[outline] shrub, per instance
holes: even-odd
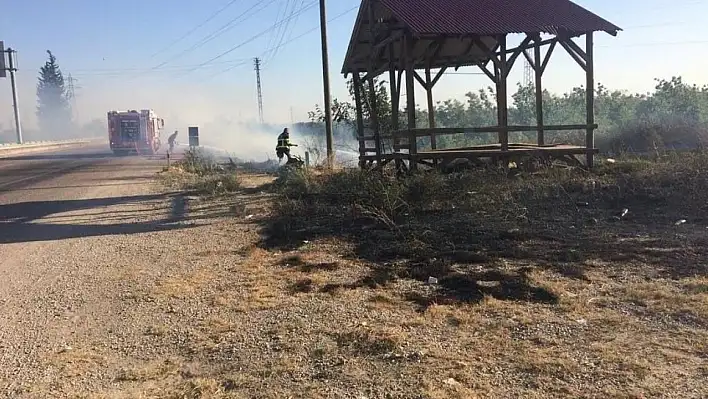
[[[184,158],[177,162],[177,165],[186,172],[193,173],[202,176],[217,173],[224,169],[218,164],[214,158],[198,148],[190,148],[184,153]]]

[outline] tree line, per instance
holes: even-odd
[[[708,85],[701,86],[687,83],[679,76],[668,79],[655,79],[656,84],[652,92],[638,93],[610,89],[599,83],[595,88],[595,121],[599,125],[596,131],[596,143],[601,150],[613,152],[628,151],[644,152],[656,148],[694,148],[708,144]],[[436,127],[470,127],[493,126],[497,124],[496,94],[492,86],[476,91],[465,93],[464,100],[450,99],[437,102],[434,108]],[[585,87],[579,86],[562,95],[543,90],[544,123],[557,125],[584,124],[586,110]],[[536,125],[535,86],[518,84],[509,104],[509,124],[514,125]],[[371,119],[369,104],[375,104],[375,111],[381,124],[381,131],[385,133],[391,130],[391,102],[386,80],[377,80],[372,91],[362,87],[362,94],[370,99],[364,102],[363,114],[367,124]],[[337,133],[351,139],[356,139],[353,85],[352,80],[348,82],[350,101],[333,100],[332,109]],[[439,148],[446,148],[495,142],[497,135],[483,134],[467,134],[441,137],[437,140]],[[584,131],[546,132],[546,142],[584,144]],[[309,132],[313,134],[321,132],[324,119],[324,111],[317,105],[309,114],[310,121]],[[536,132],[524,133],[511,133],[510,141],[536,143]],[[428,127],[427,107],[416,109],[416,126]],[[405,107],[399,114],[399,127],[408,126]],[[428,143],[422,142],[418,144],[424,147]]]
[[[668,79],[656,79],[654,90],[647,93],[635,93],[610,89],[600,83],[595,88],[595,120],[599,126],[596,135],[597,146],[606,151],[621,151],[625,150],[646,151],[655,148],[694,148],[708,144],[708,85],[688,84],[679,75]],[[87,130],[99,130],[97,122],[80,127],[72,120],[71,94],[67,89],[64,76],[53,52],[47,51],[48,56],[44,65],[40,68],[36,90],[37,100],[36,114],[40,131],[25,134],[27,140],[72,138],[87,134]],[[496,95],[492,86],[464,94],[464,99],[446,99],[436,103],[434,108],[436,127],[476,127],[497,125]],[[585,120],[585,88],[580,86],[561,94],[543,91],[544,124],[583,124]],[[373,113],[378,116],[381,132],[386,133],[393,130],[391,100],[386,80],[376,79],[373,90],[368,87],[361,87],[364,121],[368,124]],[[338,143],[348,143],[350,150],[355,137],[354,82],[350,78],[347,83],[349,99],[345,100],[334,98],[331,106],[335,129],[335,138]],[[509,104],[509,123],[513,125],[536,125],[534,84],[526,85],[518,84]],[[489,134],[468,134],[438,137],[439,148],[474,145],[494,142],[497,138]],[[317,105],[308,115],[310,121],[294,125],[296,132],[312,137],[321,137],[324,130],[324,111]],[[584,132],[546,132],[547,142],[584,144]],[[428,109],[416,107],[416,126],[428,127]],[[536,142],[535,132],[527,133],[512,133],[510,139],[516,142]],[[14,140],[14,129],[0,125],[0,142]],[[408,125],[405,106],[399,113],[399,127]],[[422,140],[421,147],[429,144]]]
[[[57,61],[56,57],[51,51],[47,49],[47,61],[40,67],[36,87],[36,102],[35,114],[37,118],[38,126],[37,130],[24,129],[24,139],[28,141],[37,140],[57,140],[91,136],[96,134],[99,130],[105,130],[103,124],[99,127],[96,121],[91,122],[83,126],[79,126],[72,116],[71,98],[72,94],[68,89],[64,75]],[[13,127],[0,125],[0,142],[15,142],[15,131]]]

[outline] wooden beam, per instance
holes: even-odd
[[[466,48],[460,53],[456,56],[454,58],[458,59],[467,56],[472,50],[476,44],[475,40],[471,38],[470,42]],[[458,68],[462,65],[458,63],[457,68]]]
[[[389,53],[390,57],[389,61],[390,69],[389,74],[391,98],[391,122],[390,124],[391,130],[395,130],[399,129],[399,112],[400,90],[400,83],[399,81],[400,77],[397,78],[396,66],[394,62],[394,56],[396,43],[392,42],[389,46]],[[395,147],[398,141],[395,137],[391,143],[393,147],[391,151],[395,151]],[[396,160],[396,170],[399,170],[401,162],[400,160]]]
[[[430,64],[431,64],[436,61],[439,56],[440,53],[444,47],[445,41],[444,43],[444,39],[442,40],[436,40],[437,46],[435,50],[428,60]]]
[[[587,157],[586,164],[588,168],[593,168],[593,159],[594,153],[590,151],[594,148],[594,128],[590,126],[594,124],[594,61],[593,38],[593,33],[589,31],[586,35],[586,69],[586,115],[587,119],[586,140]]]
[[[427,90],[427,84],[425,80],[416,72],[418,71],[413,70],[413,74],[415,78],[421,85],[421,86]]]
[[[423,137],[431,135],[451,135],[467,133],[499,133],[503,128],[511,132],[533,132],[537,130],[537,126],[523,125],[510,125],[505,128],[498,126],[477,127],[469,128],[418,128],[412,130],[416,137]],[[564,131],[585,130],[589,128],[597,129],[597,124],[590,125],[582,124],[569,124],[567,125],[550,125],[544,126],[545,130],[550,131]],[[404,138],[411,132],[407,129],[400,129],[391,133],[391,137],[399,136]],[[390,137],[388,135],[384,137]]]
[[[390,30],[388,34],[389,36],[385,39],[377,43],[372,47],[372,51],[378,53],[391,43],[399,39],[403,36],[403,31],[401,30],[394,31]]]
[[[544,59],[541,65],[541,72],[543,73],[545,70],[549,62],[552,53],[557,43],[557,41],[555,37],[554,40],[550,45],[548,49]]]
[[[393,60],[394,49],[395,43],[392,42],[389,47],[390,61],[389,65],[390,69],[389,72],[391,104],[392,111],[391,116],[392,120],[391,126],[393,130],[397,130],[399,127],[398,122],[398,116],[400,96],[400,74],[397,79],[396,69]]]
[[[435,85],[444,74],[448,67],[445,66],[445,67],[440,68],[438,72],[431,82],[431,88],[435,86]]]
[[[373,80],[369,80],[369,90],[368,94],[369,100],[369,110],[372,127],[374,131],[375,141],[377,151],[376,152],[378,158],[381,154],[382,143],[381,139],[380,124],[379,117],[377,113],[376,88]]]
[[[501,145],[501,149],[503,152],[508,151],[509,144],[508,119],[507,92],[507,86],[508,64],[506,58],[506,35],[500,35],[499,39],[500,49],[500,57],[498,61],[499,76],[497,96],[497,101],[499,112],[498,122],[501,129],[499,133],[499,140]]]
[[[399,94],[399,98],[400,97],[401,89],[401,85],[403,78],[404,68],[400,69],[399,68],[397,79],[397,93]],[[400,104],[400,98],[397,101],[397,106],[401,105]]]
[[[357,133],[357,137],[364,137],[364,127],[363,114],[361,94],[361,81],[359,72],[353,73],[353,81],[355,102],[356,114]],[[362,139],[359,143],[359,148],[360,156],[365,155],[365,143]],[[364,166],[360,164],[360,168]]]
[[[513,53],[519,49],[524,50],[529,50],[533,48],[535,46],[528,43],[527,43],[525,47],[521,47],[521,45],[511,49],[507,49],[506,52],[508,54]],[[544,40],[541,41],[541,46],[543,46],[551,44],[557,39],[555,38],[556,37]],[[534,36],[538,36],[540,39],[540,35],[534,34],[533,35]],[[533,36],[531,40],[534,40]],[[499,55],[498,53],[497,51],[497,55]]]
[[[522,53],[524,56],[526,60],[531,66],[534,70],[537,69],[537,64],[530,54],[529,55],[528,50],[524,50]]]
[[[373,80],[373,78],[377,77],[388,69],[388,65],[384,65],[374,70],[371,70],[371,68],[369,68],[369,72],[363,76],[362,80],[364,81]],[[370,61],[370,65],[374,63]]]
[[[426,92],[427,96],[428,116],[429,128],[435,128],[435,110],[433,100],[433,95],[432,91],[433,87],[431,73],[430,69],[429,67],[425,69],[426,79]],[[431,135],[431,147],[434,151],[437,147],[436,142],[436,137],[433,135]]]
[[[407,104],[408,130],[410,131],[416,127],[415,110],[414,78],[413,49],[413,40],[411,35],[406,35],[406,47],[405,45],[406,54],[405,58],[406,62],[406,86]],[[417,151],[417,143],[414,137],[410,137],[409,140],[409,153],[414,155]],[[409,167],[410,165],[411,170],[416,170],[417,166],[415,162],[411,161]]]
[[[437,47],[438,40],[431,40],[431,41],[428,45],[423,54],[425,59],[429,58],[429,54],[435,50],[430,50]]]
[[[535,78],[535,90],[536,112],[536,120],[538,128],[537,133],[537,142],[539,146],[544,145],[545,141],[544,125],[543,104],[542,78],[543,70],[539,67],[542,60],[541,55],[541,49],[540,40],[536,40],[534,48],[534,62],[530,63],[534,66]],[[523,53],[529,58],[526,52]]]
[[[391,126],[394,130],[398,129],[398,109],[399,93],[396,89],[397,84],[396,79],[395,72],[392,68],[390,75],[390,81],[391,103]]]
[[[399,112],[400,90],[400,73],[397,73],[394,61],[394,57],[396,42],[391,42],[389,49],[389,65],[390,67],[389,74],[391,97],[391,130],[399,130]],[[393,146],[392,151],[397,152],[397,147],[399,143],[399,139],[395,136],[392,141]],[[396,171],[401,170],[402,162],[399,158],[395,160]]]
[[[369,34],[371,42],[374,43],[376,42],[376,37],[374,29],[375,22],[373,6],[373,2],[368,0],[367,5],[367,16],[368,18],[366,22],[368,26],[369,30]]]
[[[567,43],[565,39],[561,38],[560,37],[559,42],[561,45],[566,51],[576,62],[583,70],[587,71],[587,68],[586,61],[581,58]]]
[[[523,49],[531,40],[531,38],[528,34],[523,40],[519,47],[516,48],[507,62],[506,73],[505,79],[506,78],[507,78],[509,73],[513,67],[514,64],[516,60],[523,51]]]
[[[565,42],[569,47],[573,49],[573,50],[583,61],[587,61],[587,55],[585,51],[572,40],[572,38],[568,37]]]
[[[389,29],[385,34],[386,38],[380,41],[373,45],[369,56],[372,61],[376,64],[381,60],[382,52],[388,45],[392,43],[401,38],[403,34],[403,30],[394,31]]]
[[[473,37],[473,43],[477,45],[494,63],[496,68],[500,67],[499,66],[499,60],[496,56],[495,52],[491,49],[478,37]],[[505,49],[501,50],[499,51],[502,51],[505,55],[506,51]]]
[[[477,62],[476,64],[492,81],[496,83],[498,79],[497,80],[496,74],[494,74],[483,64],[481,62]]]

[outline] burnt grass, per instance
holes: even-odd
[[[271,250],[292,251],[311,241],[322,240],[340,242],[344,256],[368,262],[371,271],[358,281],[343,285],[326,285],[322,291],[382,287],[392,282],[405,279],[426,282],[431,276],[438,280],[434,290],[407,294],[407,299],[424,309],[431,304],[475,303],[488,296],[504,300],[556,303],[557,294],[532,284],[527,274],[534,269],[551,270],[571,279],[585,280],[588,272],[600,260],[610,277],[631,274],[648,278],[679,278],[706,275],[708,253],[708,176],[703,172],[708,156],[705,152],[669,153],[651,158],[625,158],[609,162],[602,160],[591,172],[579,168],[553,167],[532,172],[480,170],[449,174],[425,172],[403,178],[387,174],[354,170],[323,173],[300,171],[281,176],[272,188],[278,193],[273,205],[273,212],[263,226],[261,247]],[[293,290],[309,290],[311,286],[305,284]],[[642,265],[638,271],[632,265]],[[303,267],[332,267],[299,265]]]

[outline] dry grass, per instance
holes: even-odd
[[[374,365],[388,356],[372,356],[376,348],[390,355],[407,346],[422,358],[384,377],[394,386],[399,374],[411,373],[409,396],[440,397],[651,397],[680,393],[679,397],[702,397],[708,393],[705,387],[708,328],[706,284],[708,179],[699,171],[708,159],[705,153],[675,155],[670,153],[654,159],[628,159],[600,165],[592,174],[576,170],[550,170],[507,177],[492,171],[443,176],[428,173],[401,181],[372,174],[348,172],[291,175],[278,183],[283,196],[274,204],[274,217],[266,229],[265,247],[304,252],[296,247],[306,240],[312,248],[337,242],[342,259],[359,259],[370,266],[355,276],[340,267],[319,271],[316,280],[309,276],[301,285],[330,303],[340,301],[378,316],[377,335],[360,327],[341,336],[353,343],[338,349],[345,356],[367,356]],[[325,257],[310,256],[301,264],[330,264],[331,252]],[[438,284],[425,284],[429,277],[436,277]],[[302,265],[292,271],[301,274]]]
[[[160,176],[163,184],[168,187],[172,188],[185,190],[205,195],[216,196],[235,193],[242,187],[242,182],[235,170],[226,166],[220,165],[212,158],[207,154],[197,149],[190,149],[185,153],[183,158],[163,170]]]
[[[243,204],[246,210],[191,231],[192,237],[217,237],[208,242],[192,239],[183,243],[181,267],[157,275],[151,291],[137,295],[151,303],[155,312],[170,312],[164,323],[145,316],[142,339],[153,348],[149,357],[109,357],[106,362],[88,352],[64,363],[86,370],[108,368],[112,384],[91,390],[82,397],[209,398],[483,398],[526,397],[591,398],[708,397],[708,307],[706,177],[697,169],[707,157],[700,154],[681,159],[633,160],[601,165],[595,173],[551,170],[511,178],[490,172],[443,176],[423,175],[402,181],[351,172],[290,175],[270,186],[268,176],[239,175],[243,188],[218,204],[227,208]],[[135,269],[133,278],[146,279],[146,274]],[[275,187],[272,198],[259,194]]]

